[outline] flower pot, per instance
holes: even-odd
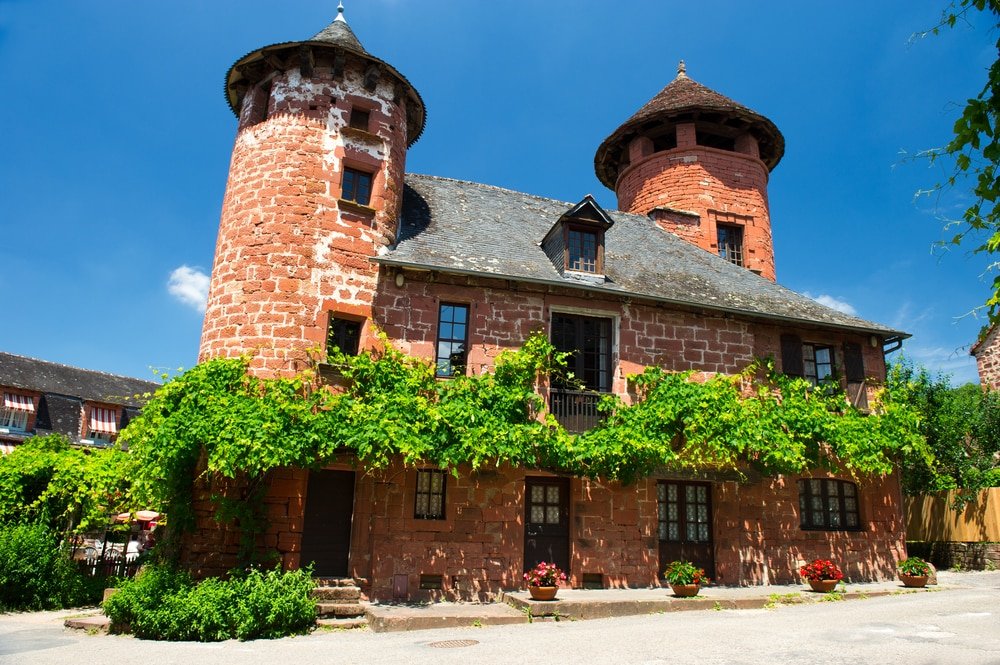
[[[816,592],[828,593],[833,591],[835,589],[839,582],[838,580],[814,580],[810,579],[808,582],[812,590]]]
[[[675,597],[694,597],[700,592],[700,584],[672,584],[671,582],[670,586]]]
[[[532,599],[542,601],[550,601],[555,599],[558,590],[558,586],[529,586],[528,589]]]
[[[928,578],[928,575],[907,575],[900,573],[899,576],[900,581],[907,587],[916,588],[921,588],[926,586]]]

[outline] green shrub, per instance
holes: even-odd
[[[187,574],[160,567],[149,567],[133,580],[123,583],[119,591],[104,604],[104,609],[116,630],[130,630],[136,637],[161,640],[219,641],[234,638],[245,640],[261,638],[275,638],[308,632],[315,624],[315,603],[309,595],[313,582],[307,571],[282,572],[275,570],[262,573],[256,570],[225,580],[210,578],[195,585]]]
[[[58,536],[41,525],[16,525],[0,527],[0,611],[52,609],[94,603],[100,595],[98,585],[84,577],[60,546]]]

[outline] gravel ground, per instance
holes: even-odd
[[[195,663],[293,663],[300,665],[339,663],[487,663],[550,663],[557,659],[568,663],[661,664],[684,662],[741,664],[787,662],[830,664],[878,663],[1000,665],[1000,572],[941,572],[941,584],[956,587],[934,593],[906,594],[860,600],[777,607],[771,610],[737,610],[672,613],[588,621],[376,634],[367,631],[319,632],[303,637],[243,643],[233,641],[213,644],[148,642],[122,636],[89,635],[62,628],[62,620],[76,612],[48,612],[0,615],[0,664],[99,663],[122,662],[191,665]],[[476,641],[473,645],[460,646],[461,641]]]

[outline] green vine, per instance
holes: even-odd
[[[700,381],[690,373],[672,373],[653,367],[630,379],[632,405],[611,394],[599,404],[605,422],[582,435],[568,434],[545,409],[538,388],[552,375],[566,372],[564,359],[542,334],[533,334],[518,351],[501,353],[493,372],[438,381],[429,362],[406,356],[383,339],[383,349],[353,357],[334,352],[327,360],[345,379],[346,388],[340,394],[317,386],[311,373],[291,378],[259,379],[248,374],[248,358],[210,360],[167,382],[122,433],[134,464],[134,490],[141,500],[166,510],[175,526],[190,526],[192,485],[196,471],[215,481],[234,481],[251,489],[235,496],[244,513],[226,511],[260,532],[258,488],[269,470],[287,466],[316,468],[340,453],[351,453],[364,468],[381,469],[400,457],[406,464],[429,463],[450,469],[508,464],[631,482],[658,469],[744,469],[748,464],[768,473],[795,473],[822,466],[858,474],[888,474],[901,458],[925,455],[915,411],[905,404],[878,400],[870,416],[859,412],[836,390],[813,389],[807,382],[777,374],[771,362],[759,361],[737,376],[719,375]]]

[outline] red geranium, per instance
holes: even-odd
[[[541,562],[534,568],[524,573],[523,577],[529,586],[541,587],[558,586],[559,582],[566,580],[566,576],[556,564],[552,563]]]
[[[800,569],[800,574],[808,580],[820,581],[823,580],[835,580],[839,581],[843,578],[843,574],[836,564],[829,560],[815,559],[811,564],[803,565]]]

